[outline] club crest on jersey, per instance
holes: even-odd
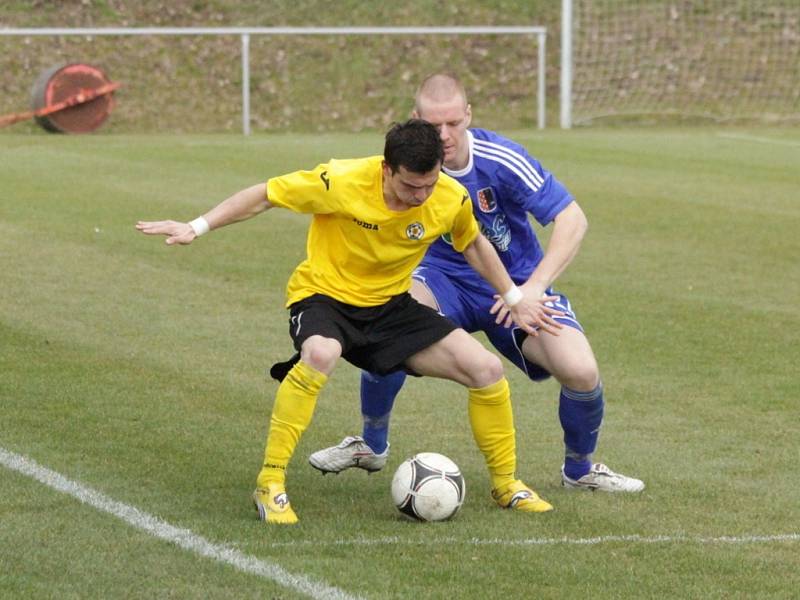
[[[497,207],[497,203],[493,195],[492,189],[487,187],[477,191],[478,203],[480,210],[485,213],[489,213],[495,211]]]
[[[414,222],[409,225],[406,229],[406,234],[409,239],[414,240],[420,240],[424,235],[425,231],[423,225],[419,222]]]

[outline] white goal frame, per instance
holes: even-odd
[[[562,0],[561,31],[561,54],[560,77],[560,128],[569,130],[572,126],[572,86],[573,70],[572,47],[573,12],[572,0]]]
[[[539,129],[544,129],[546,96],[545,78],[546,28],[539,26],[455,26],[451,27],[249,27],[226,27],[220,28],[198,27],[172,28],[153,27],[131,28],[14,28],[0,29],[0,36],[155,36],[162,35],[173,36],[196,35],[236,35],[241,37],[242,89],[242,129],[244,135],[250,135],[250,84],[249,43],[251,35],[274,36],[279,35],[454,35],[534,35],[537,40],[537,124]]]

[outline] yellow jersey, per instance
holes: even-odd
[[[430,197],[420,206],[401,211],[391,211],[383,200],[382,155],[360,159],[332,160],[309,171],[298,171],[267,180],[267,199],[273,205],[297,212],[313,214],[307,240],[307,258],[295,269],[287,284],[287,306],[316,293],[323,294],[350,305],[363,307],[380,305],[410,289],[412,271],[418,266],[430,244],[444,234],[450,232],[455,250],[462,251],[474,241],[479,232],[466,188],[442,172]]]

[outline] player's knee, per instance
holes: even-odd
[[[575,391],[582,392],[588,392],[594,390],[600,382],[600,374],[595,364],[584,364],[572,369],[565,375],[560,383]]]
[[[487,351],[483,351],[476,359],[475,365],[469,370],[468,374],[471,380],[470,387],[477,388],[482,388],[493,384],[500,380],[504,375],[504,370],[501,360],[495,355]]]
[[[341,356],[341,346],[336,340],[320,337],[322,336],[313,336],[306,340],[303,344],[301,352],[301,358],[306,364],[319,371],[326,374],[330,374],[333,370],[339,357]]]

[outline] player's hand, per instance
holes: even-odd
[[[197,236],[193,228],[187,223],[183,223],[169,220],[165,221],[148,222],[142,221],[137,222],[135,226],[137,230],[147,235],[163,235],[167,236],[166,243],[168,245],[178,244],[183,245],[190,244]]]
[[[557,296],[539,296],[531,299],[528,294],[524,294],[522,300],[512,307],[508,307],[499,295],[495,295],[496,302],[490,310],[490,314],[496,314],[496,324],[503,324],[507,329],[513,323],[530,335],[535,337],[539,335],[539,330],[544,331],[552,335],[558,335],[558,330],[564,327],[557,321],[552,317],[563,316],[563,312],[555,308],[552,303],[557,300]]]

